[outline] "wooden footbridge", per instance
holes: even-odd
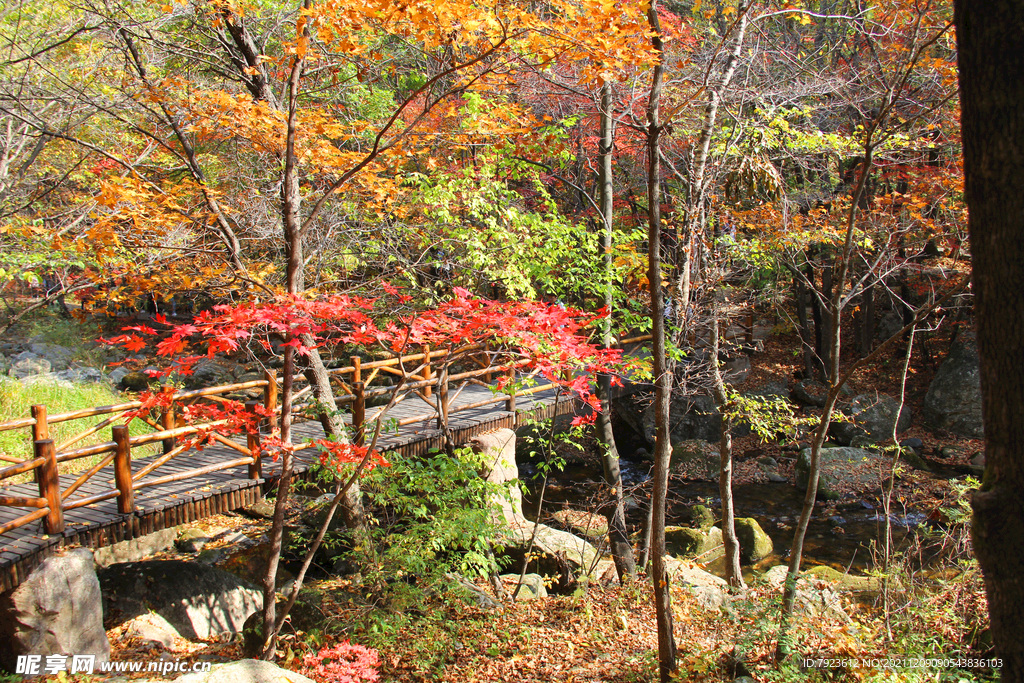
[[[168,408],[133,417],[150,431],[132,436],[125,417],[144,408],[139,401],[48,415],[45,406],[32,406],[32,416],[0,424],[0,431],[23,430],[34,446],[34,457],[21,459],[1,454],[0,483],[0,593],[19,585],[40,562],[63,547],[78,545],[97,548],[249,505],[259,499],[279,479],[281,462],[261,455],[258,431],[232,438],[216,432],[219,423],[181,425],[176,417],[186,405],[243,400],[251,411],[261,403],[269,410],[279,411],[278,378],[269,370],[261,380],[181,392],[168,387]],[[576,410],[572,401],[558,395],[557,385],[522,373],[514,366],[491,364],[495,356],[484,346],[451,351],[423,349],[421,353],[366,362],[355,356],[349,366],[332,370],[339,405],[349,407],[347,421],[358,443],[382,420],[390,427],[380,433],[377,450],[415,456],[449,443],[457,446],[486,431],[519,425],[529,416],[539,420]],[[305,421],[293,426],[296,478],[308,478],[319,452],[305,442],[324,435],[317,421]],[[58,445],[50,437],[50,425],[71,421],[84,428]],[[496,392],[491,383],[502,373],[516,379],[507,393]],[[215,442],[199,451],[191,446],[198,434],[207,434]],[[110,429],[111,441],[82,446]],[[300,405],[311,389],[306,386],[294,394]],[[381,386],[383,377],[401,377],[393,386]],[[622,345],[648,340],[647,336],[622,341]],[[380,402],[393,402],[386,412]],[[461,368],[451,360],[460,357]]]

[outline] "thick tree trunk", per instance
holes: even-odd
[[[959,63],[966,201],[968,205],[978,343],[980,357],[986,468],[981,488],[973,494],[973,546],[983,571],[996,652],[1003,659],[1002,681],[1024,681],[1024,632],[1019,623],[1024,610],[1024,444],[1024,274],[1024,80],[1024,50],[1020,50],[1024,26],[1024,4],[1018,0],[954,0]]]

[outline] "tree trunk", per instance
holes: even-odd
[[[603,467],[605,480],[611,491],[610,509],[607,515],[610,544],[620,582],[624,582],[633,577],[636,571],[635,562],[625,523],[620,464],[611,421],[611,377],[602,373],[598,378],[598,392],[601,403],[601,410],[597,417],[596,431],[598,437],[604,444]],[[604,305],[609,313],[603,324],[602,339],[605,349],[612,346],[611,317],[614,301],[613,263],[612,254],[613,189],[612,158],[614,135],[614,123],[611,84],[605,83],[601,90],[600,192],[600,205],[602,221],[601,243],[605,277],[604,288]]]
[[[732,486],[732,469],[733,463],[732,450],[731,419],[725,415],[728,402],[727,389],[717,361],[720,345],[720,312],[717,305],[712,313],[711,344],[710,354],[713,366],[713,392],[718,409],[723,412],[722,429],[719,445],[720,461],[719,486],[721,499],[722,517],[721,527],[725,552],[725,577],[730,586],[742,588],[744,584],[740,566],[740,548],[735,528],[735,516]]]
[[[1024,632],[1019,623],[1024,610],[1024,508],[1024,296],[1020,290],[1024,277],[1024,106],[1024,52],[1020,47],[1020,36],[1024,34],[1024,5],[1016,0],[954,0],[959,65],[966,200],[968,208],[978,342],[980,358],[986,468],[981,488],[973,494],[972,540],[984,576],[995,648],[1003,663],[1002,681],[1024,681]]]
[[[312,393],[318,404],[317,416],[326,435],[335,439],[346,439],[346,428],[334,397],[329,374],[311,336],[303,334],[302,341],[303,345],[310,349],[304,374],[311,387]],[[364,529],[365,523],[360,487],[357,480],[346,492],[341,503],[342,518],[347,528],[351,530]]]
[[[654,67],[647,111],[648,177],[648,201],[649,281],[652,315],[652,341],[653,371],[656,395],[654,404],[656,431],[654,451],[655,464],[653,478],[650,554],[651,577],[654,591],[658,638],[660,681],[667,683],[674,677],[676,666],[676,653],[669,581],[665,563],[665,514],[671,447],[669,430],[672,377],[666,350],[664,293],[662,287],[660,194],[660,137],[662,132],[659,109],[663,82],[663,45],[656,0],[652,0],[648,10],[648,19],[652,32],[652,44],[659,58]]]
[[[807,289],[799,272],[793,270],[793,282],[794,298],[796,302],[797,330],[801,342],[803,362],[803,379],[808,380],[812,379],[814,375],[815,362],[814,349],[811,342],[812,334],[807,313]]]
[[[871,352],[874,338],[875,316],[875,308],[874,285],[867,285],[862,295],[859,336],[859,353],[861,357],[867,357]]]

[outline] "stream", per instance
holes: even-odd
[[[811,520],[804,546],[804,565],[827,564],[838,568],[864,571],[872,566],[872,546],[884,538],[885,518],[881,508],[867,500],[854,498],[835,502],[828,506],[829,515],[819,503]],[[794,529],[802,506],[803,493],[789,482],[734,485],[735,506],[737,517],[753,517],[773,541],[774,553],[754,565],[753,570],[763,570],[788,562]],[[561,471],[550,475],[544,498],[544,517],[565,508],[588,510],[597,507],[590,504],[602,486],[604,476],[598,465],[569,464]],[[717,483],[698,481],[685,481],[672,477],[670,484],[665,524],[686,526],[690,507],[697,504],[707,505],[718,517],[721,503]],[[642,528],[650,489],[642,485],[650,479],[652,463],[621,458],[620,462],[626,495],[627,521],[631,534]],[[543,478],[532,463],[520,463],[520,480],[526,483],[528,493],[524,494],[524,513],[531,519],[537,519],[537,503]],[[925,521],[925,514],[910,511],[905,514],[892,514],[893,536],[897,546],[905,545],[916,527]],[[724,575],[724,561],[718,560],[707,565],[707,570]]]

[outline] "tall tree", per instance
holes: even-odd
[[[1024,610],[1024,555],[1019,551],[1024,535],[1024,304],[1020,283],[1024,282],[1024,80],[1024,50],[1020,49],[1024,28],[1024,3],[1019,0],[956,0],[954,5],[958,52],[966,201],[968,206],[978,343],[980,358],[986,467],[982,485],[973,495],[972,541],[984,575],[996,652],[1003,659],[1002,681],[1024,681],[1024,632],[1018,623]]]
[[[667,355],[665,323],[665,301],[662,283],[662,253],[661,240],[662,220],[660,211],[661,195],[661,138],[663,131],[660,112],[664,73],[663,59],[664,47],[656,2],[651,2],[648,11],[653,47],[660,57],[654,66],[648,100],[647,118],[648,170],[647,180],[649,261],[649,282],[652,324],[652,354],[655,395],[654,409],[656,427],[650,533],[650,575],[652,580],[657,623],[660,681],[666,683],[676,676],[676,651],[669,579],[665,563],[665,517],[671,449],[670,434],[670,402],[673,380],[671,361]]]

